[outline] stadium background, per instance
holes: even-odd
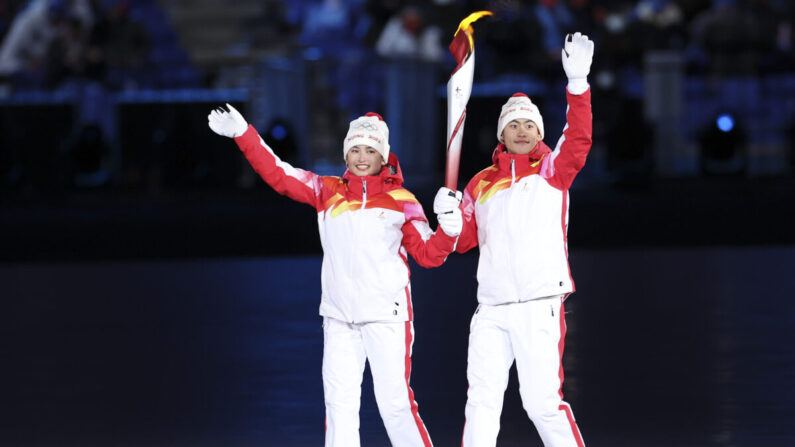
[[[550,143],[563,127],[565,77],[555,54],[565,33],[580,29],[597,44],[592,71],[594,144],[588,163],[573,186],[569,248],[577,292],[567,301],[566,394],[589,446],[778,446],[795,444],[789,417],[795,412],[795,306],[793,300],[795,165],[795,75],[791,2],[771,0],[659,1],[405,1],[14,0],[0,2],[0,293],[0,446],[109,445],[177,446],[320,445],[323,437],[319,295],[320,250],[313,210],[277,195],[258,180],[229,140],[215,135],[205,126],[208,110],[226,102],[236,105],[287,162],[324,174],[342,174],[340,143],[350,118],[378,110],[390,125],[392,145],[406,173],[406,183],[427,209],[443,179],[445,83],[454,64],[445,50],[459,20],[472,10],[492,9],[497,15],[476,23],[476,81],[468,109],[460,184],[489,163],[498,111],[507,96],[522,90],[541,106]],[[437,446],[458,444],[463,423],[468,322],[475,307],[476,253],[467,253],[432,271],[412,265],[416,329],[412,382],[423,417]],[[499,445],[540,445],[521,407],[513,374],[505,402]],[[388,445],[366,378],[362,406],[362,445]],[[380,39],[392,20],[400,31],[436,43],[429,47],[395,47]]]

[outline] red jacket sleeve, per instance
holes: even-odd
[[[320,189],[320,176],[308,171],[296,168],[278,158],[272,150],[263,140],[253,126],[251,124],[242,136],[234,138],[236,143],[250,164],[263,180],[277,192],[297,201],[315,206],[317,209]]]
[[[463,221],[463,228],[458,240],[456,252],[463,253],[478,245],[477,226],[474,209],[475,199],[472,194],[473,183],[471,180],[464,191],[461,205]]]
[[[402,244],[419,265],[426,268],[441,266],[448,256],[455,248],[457,237],[447,235],[439,226],[434,233],[430,228],[421,206],[418,202],[404,204],[404,212],[408,218],[402,228],[403,236]]]
[[[566,114],[567,122],[562,135],[552,153],[552,160],[553,174],[548,180],[549,184],[561,190],[569,189],[574,179],[584,165],[592,144],[592,124],[591,93],[590,88],[585,92],[577,96],[566,91],[568,105]]]

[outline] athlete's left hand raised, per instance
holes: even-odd
[[[227,103],[228,111],[221,108],[216,109],[210,112],[208,116],[208,125],[217,134],[231,138],[238,137],[244,134],[248,127],[248,124],[241,114],[233,107]]]

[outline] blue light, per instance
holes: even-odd
[[[727,114],[721,114],[716,120],[716,124],[719,129],[724,132],[729,132],[733,129],[735,124],[734,119],[731,115]]]
[[[281,125],[275,125],[271,130],[271,135],[274,139],[279,140],[283,140],[287,135],[287,131],[285,127]]]

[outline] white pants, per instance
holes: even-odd
[[[392,445],[396,447],[409,446],[432,447],[428,433],[418,413],[418,407],[409,384],[411,369],[411,353],[413,342],[413,322],[350,324],[326,317],[324,321],[324,350],[322,368],[326,414],[326,430],[325,445],[339,447],[360,447],[359,430],[359,414],[362,378],[366,360],[369,360],[373,380],[374,392],[379,411]]]
[[[504,393],[509,380],[509,370],[515,359],[523,407],[534,424],[546,447],[585,446],[569,405],[562,399],[561,385],[563,380],[562,357],[565,333],[563,295],[520,303],[493,306],[481,304],[473,317],[470,328],[467,375],[469,386],[465,413],[466,419],[463,436],[462,447],[495,447],[499,429]]]

